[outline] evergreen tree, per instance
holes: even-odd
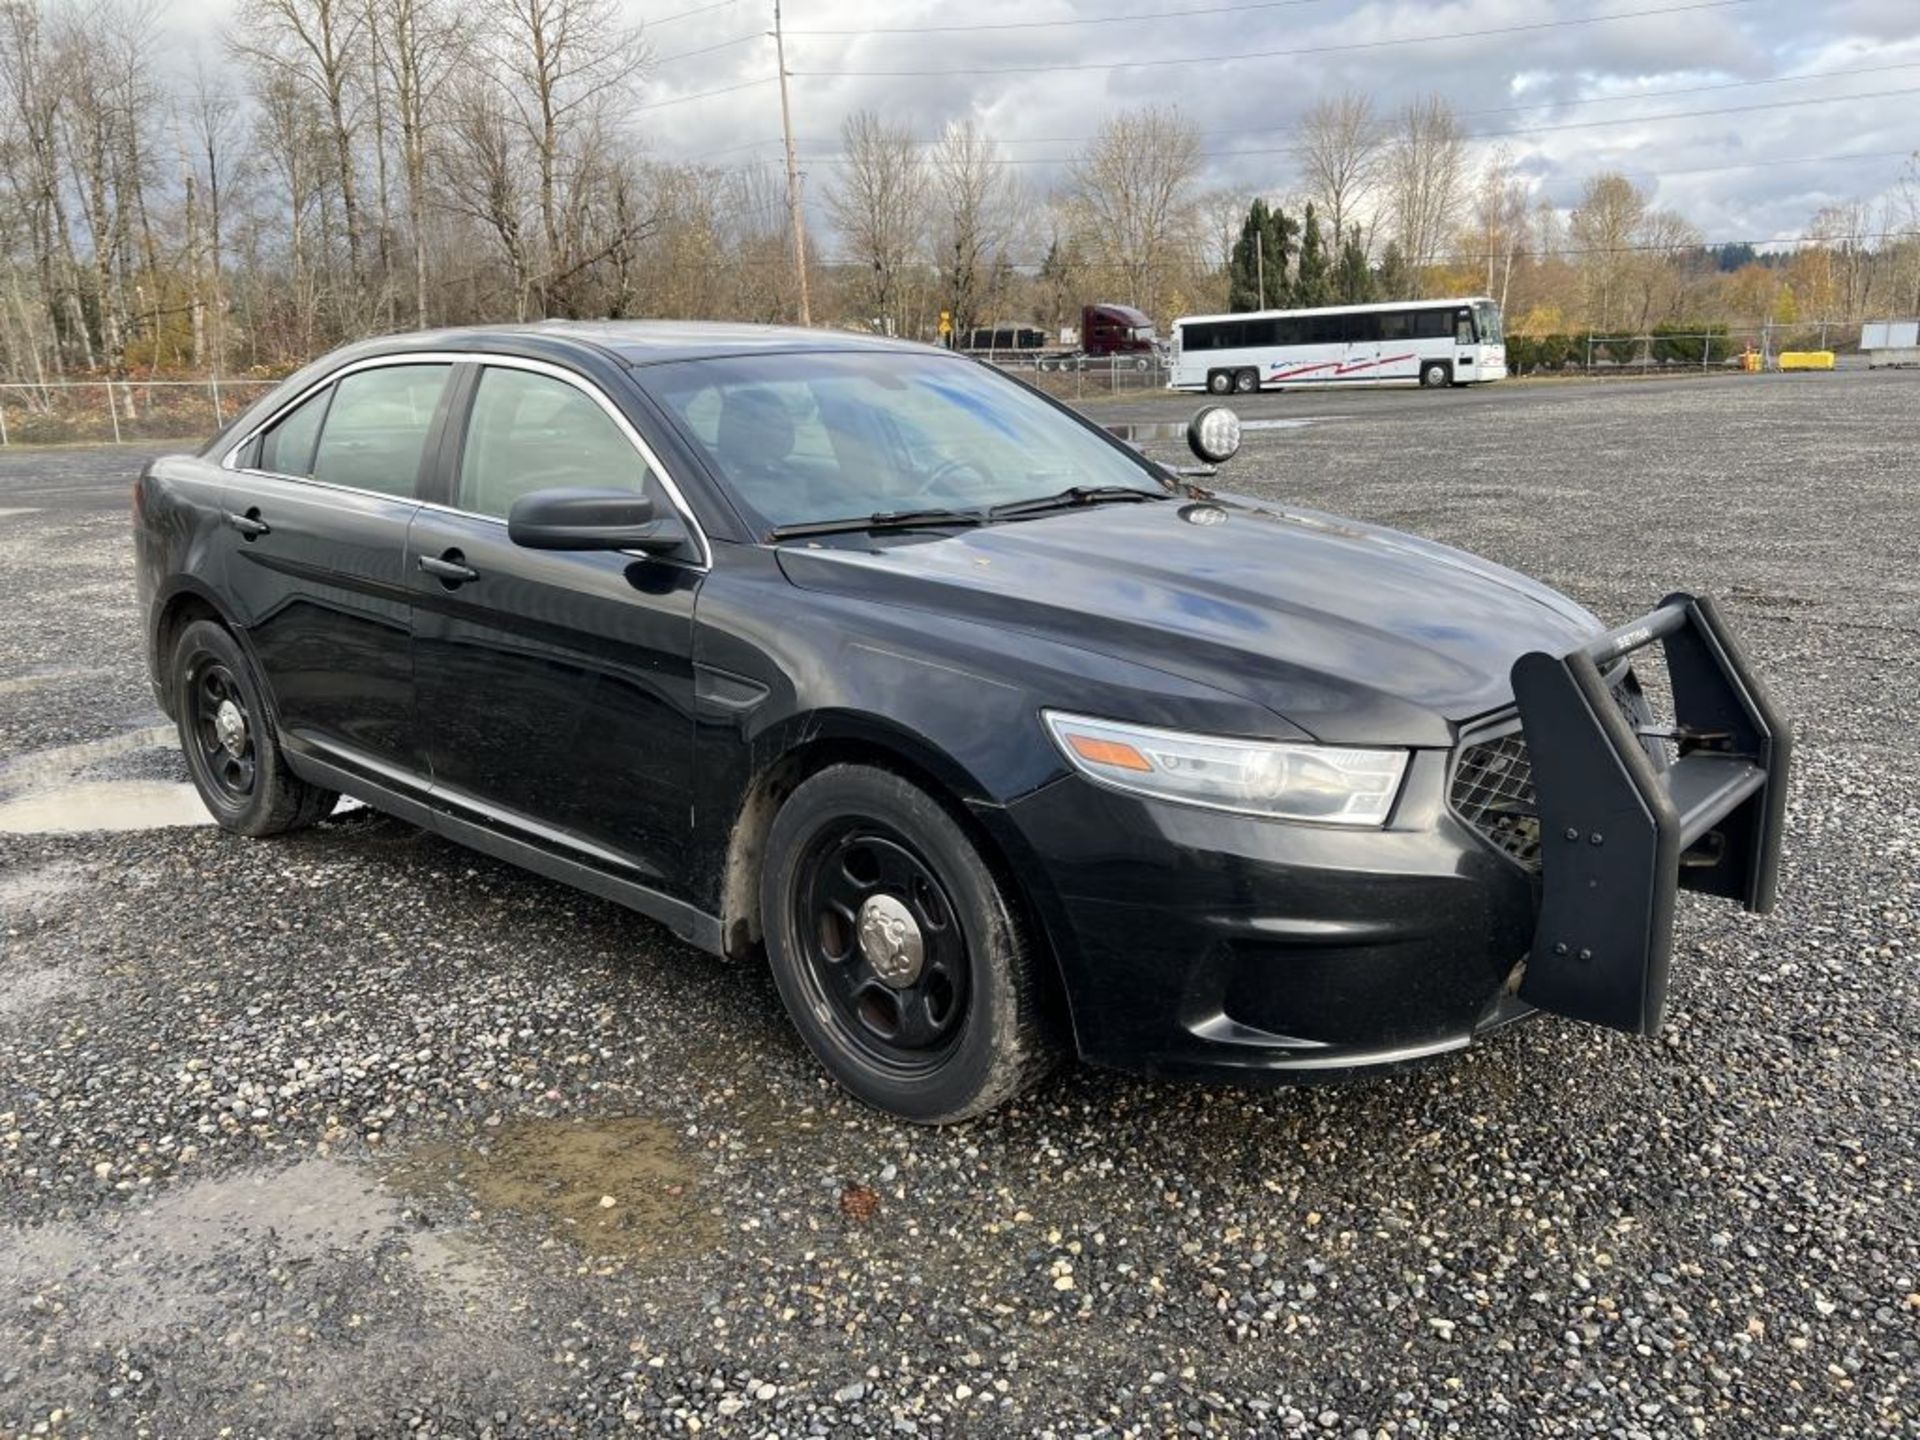
[[[1332,269],[1313,203],[1309,201],[1306,206],[1302,226],[1292,304],[1302,308],[1322,307],[1334,303],[1334,286]]]
[[[1357,223],[1342,242],[1332,281],[1332,287],[1339,304],[1370,304],[1376,297],[1374,281]]]
[[[1235,312],[1286,307],[1293,302],[1287,272],[1297,225],[1278,209],[1270,209],[1263,199],[1253,200],[1229,260],[1229,309]]]
[[[1397,300],[1415,298],[1413,273],[1397,243],[1389,240],[1383,251],[1380,264],[1375,275],[1377,297],[1384,300]]]

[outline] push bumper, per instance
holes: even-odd
[[[1535,873],[1473,832],[1450,808],[1451,752],[1416,750],[1392,821],[1380,831],[1272,822],[1120,794],[1072,776],[1007,807],[1034,901],[1059,959],[1079,1053],[1093,1063],[1156,1074],[1306,1080],[1410,1064],[1461,1049],[1488,1031],[1542,1009],[1647,1035],[1657,1030],[1666,995],[1675,895],[1685,887],[1765,910],[1774,900],[1790,740],[1709,601],[1676,595],[1650,615],[1564,656],[1525,655],[1512,671],[1522,726],[1532,752],[1543,853]],[[1664,641],[1679,721],[1680,758],[1662,770],[1609,691],[1601,670],[1651,643]]]
[[[1658,1033],[1667,998],[1675,902],[1681,888],[1731,900],[1759,914],[1775,903],[1791,747],[1790,729],[1774,709],[1710,598],[1676,593],[1649,614],[1565,656],[1526,654],[1513,667],[1513,686],[1531,756],[1541,847],[1542,894],[1538,924],[1519,994],[1535,1006],[1643,1036]],[[1656,642],[1662,645],[1672,686],[1676,728],[1660,738],[1677,742],[1680,757],[1664,769],[1653,766],[1642,740],[1608,694],[1600,669]]]

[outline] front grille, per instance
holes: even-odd
[[[1532,766],[1525,736],[1517,727],[1465,744],[1458,753],[1450,793],[1451,806],[1465,823],[1522,867],[1533,871],[1540,868],[1541,835],[1535,804]],[[1641,729],[1652,717],[1629,671],[1619,676],[1611,688],[1613,700],[1632,728]]]
[[[1465,746],[1459,754],[1451,790],[1451,804],[1458,815],[1488,841],[1526,869],[1537,869],[1540,855],[1540,826],[1534,811],[1534,790],[1531,763],[1525,738],[1516,731]]]

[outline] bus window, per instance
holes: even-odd
[[[1383,337],[1382,322],[1386,317],[1378,313],[1370,312],[1352,314],[1347,317],[1346,340],[1350,343],[1372,343],[1380,341]]]
[[[1413,312],[1413,339],[1444,339],[1451,335],[1450,314],[1443,310],[1432,309]]]
[[[1413,312],[1399,311],[1382,313],[1379,317],[1380,339],[1384,341],[1405,341],[1413,336]]]
[[[1342,344],[1344,337],[1344,326],[1343,317],[1336,315],[1303,317],[1306,330],[1305,344]]]
[[[1472,345],[1475,340],[1475,332],[1471,310],[1462,309],[1455,314],[1455,335],[1456,343],[1462,345]]]
[[[1242,344],[1249,346],[1272,346],[1275,341],[1275,322],[1270,320],[1245,321]]]

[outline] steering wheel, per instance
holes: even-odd
[[[977,480],[984,482],[989,478],[976,462],[962,458],[950,458],[936,465],[913,494],[913,499],[928,499],[944,480],[950,476],[965,472],[971,473]]]

